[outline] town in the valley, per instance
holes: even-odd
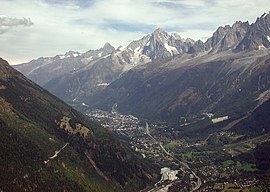
[[[95,110],[86,113],[90,118],[100,123],[106,128],[112,131],[116,136],[129,145],[132,149],[140,154],[142,158],[148,159],[160,165],[161,171],[160,181],[148,191],[153,192],[169,191],[171,192],[178,191],[224,191],[229,190],[238,191],[252,189],[253,191],[262,190],[257,186],[268,186],[270,182],[266,179],[251,173],[257,172],[254,164],[244,162],[239,159],[235,158],[240,147],[254,148],[254,143],[259,142],[266,141],[270,139],[269,135],[263,136],[257,140],[254,140],[250,143],[243,143],[243,146],[225,145],[222,146],[211,143],[213,135],[210,134],[205,140],[191,140],[184,137],[175,139],[176,128],[168,128],[162,123],[151,123],[131,115],[124,115],[119,113],[115,110],[108,112],[100,110]],[[240,136],[228,131],[223,131],[214,137],[231,138],[238,138]],[[206,113],[206,117],[210,118],[213,116]],[[222,120],[228,118],[222,116]]]

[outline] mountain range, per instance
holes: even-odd
[[[139,116],[150,119],[176,119],[182,116],[192,117],[211,112],[218,116],[227,115],[233,118],[237,118],[254,109],[262,96],[268,97],[269,83],[269,68],[270,26],[270,14],[264,14],[252,23],[238,21],[231,26],[219,27],[205,43],[199,40],[183,39],[176,33],[168,33],[159,28],[152,33],[138,40],[131,42],[128,46],[116,48],[107,43],[100,49],[81,54],[74,52],[69,52],[64,55],[59,55],[52,58],[39,58],[28,63],[15,66],[14,67],[61,99],[80,110],[84,111],[90,108],[99,108],[108,110],[117,105],[120,112]]]

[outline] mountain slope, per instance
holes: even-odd
[[[182,57],[176,58],[168,62],[159,64],[153,63],[143,67],[135,68],[113,83],[93,98],[89,98],[85,103],[92,107],[110,110],[116,103],[120,112],[133,114],[147,118],[164,119],[170,119],[183,117],[199,116],[203,113],[210,112],[219,115],[228,115],[236,117],[242,115],[253,108],[257,103],[256,99],[262,93],[270,89],[270,85],[268,81],[270,72],[269,59],[269,52],[255,51],[256,52],[245,54],[241,53],[237,54],[216,54],[199,57],[184,62]]]
[[[71,108],[38,86],[10,67],[6,61],[0,59],[0,128],[1,132],[0,147],[1,154],[0,169],[2,173],[0,184],[1,190],[6,191],[110,191],[135,191],[144,188],[153,182],[156,178],[156,168],[132,152],[126,147],[114,138],[109,132],[97,125],[91,122],[84,116]]]
[[[84,99],[103,89],[111,82],[117,79],[120,75],[122,71],[123,66],[116,62],[116,64],[110,56],[106,58],[102,58],[98,60],[91,64],[91,66],[87,66],[79,71],[53,79],[43,86],[45,88],[55,95],[64,100],[71,105],[73,102],[82,103]]]
[[[28,63],[26,63],[14,66],[17,70],[24,74],[30,79],[42,86],[48,82],[53,79],[61,76],[64,74],[69,74],[83,67],[89,63],[89,62],[94,61],[99,58],[103,57],[115,51],[114,47],[107,43],[103,47],[97,50],[90,50],[86,52],[81,54],[78,52],[70,51],[62,55],[57,55],[54,57],[43,57],[33,60]]]
[[[252,112],[249,116],[241,121],[231,128],[231,130],[239,133],[242,134],[244,133],[248,135],[255,135],[266,134],[270,132],[270,99],[269,99],[266,101]]]
[[[196,42],[190,39],[184,40],[176,33],[169,34],[161,29],[159,28],[152,33],[138,40],[132,42],[126,47],[120,47],[115,50],[111,45],[107,44],[102,48],[96,51],[90,51],[75,57],[71,56],[67,57],[59,56],[44,59],[42,58],[33,61],[28,64],[23,64],[14,67],[34,81],[38,83],[54,94],[68,103],[71,104],[81,105],[85,99],[102,90],[112,82],[120,77],[124,73],[135,66],[142,65],[155,60],[170,58],[174,57],[175,55],[184,54],[190,51],[191,47],[196,44],[196,49],[200,49],[201,42]],[[37,65],[38,60],[41,64]]]
[[[264,98],[262,101],[263,103],[259,106],[246,117],[236,124],[229,130],[238,134],[245,135],[244,139],[255,138],[253,137],[259,136],[266,135],[270,133],[270,99],[265,100]],[[254,163],[259,170],[263,172],[269,172],[270,168],[270,144],[269,140],[265,139],[260,139],[260,145],[258,145],[254,148],[240,155],[239,156],[240,159],[245,161],[249,161],[250,163]]]

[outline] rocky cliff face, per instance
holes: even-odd
[[[270,32],[270,14],[265,13],[260,17],[258,17],[256,21],[250,25],[248,22],[244,22],[238,21],[231,26],[227,25],[223,27],[219,27],[213,34],[211,38],[210,38],[205,42],[203,51],[208,51],[216,53],[224,51],[235,51],[233,52],[249,51],[262,49],[269,48]]]
[[[236,48],[236,51],[248,51],[262,49],[269,48],[270,46],[270,14],[264,14],[260,17],[258,17],[255,23],[251,24],[248,31],[243,39]]]
[[[218,52],[231,50],[235,49],[238,44],[242,41],[246,34],[249,28],[249,23],[247,22],[242,23],[240,20],[239,22],[237,22],[231,26],[227,25],[224,27],[220,27],[214,32],[213,36],[206,41],[205,45],[205,49],[207,50],[211,50],[211,52]]]

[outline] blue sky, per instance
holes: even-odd
[[[0,44],[5,46],[0,46],[0,57],[8,60],[11,64],[15,64],[29,61],[42,56],[52,56],[72,50],[82,52],[92,49],[98,49],[108,42],[117,47],[121,45],[125,46],[132,40],[138,39],[160,27],[169,32],[178,32],[182,37],[205,40],[212,35],[218,26],[231,25],[237,20],[255,22],[256,18],[265,12],[269,12],[270,0],[161,0],[57,0],[0,0]]]

